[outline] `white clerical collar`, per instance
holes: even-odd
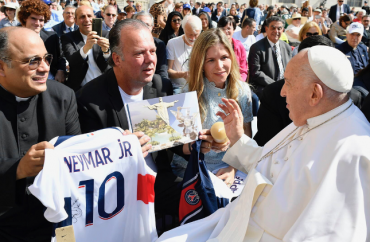
[[[345,103],[321,115],[311,118],[307,119],[307,124],[309,129],[310,129],[326,121],[343,111],[351,105],[353,101],[349,97],[349,100]]]
[[[268,37],[266,37],[271,47],[274,48],[275,44],[278,48],[280,47],[279,44],[279,39],[276,44],[269,40]]]
[[[16,99],[17,102],[26,101],[32,97],[22,98],[14,95]],[[8,92],[1,84],[0,87],[2,88],[7,92]]]

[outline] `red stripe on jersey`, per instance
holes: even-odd
[[[184,189],[182,190],[180,199],[179,208],[179,221],[182,221],[184,217],[188,215],[193,212],[201,206],[202,206],[202,202],[198,196],[198,202],[194,203],[194,205],[190,204],[186,201],[187,198],[186,193],[190,190],[196,191],[195,190],[195,185],[198,181],[199,180],[195,180],[192,184],[188,186]],[[190,195],[188,195],[189,202],[190,200],[191,202],[194,198]]]
[[[154,196],[155,196],[154,192],[154,188],[155,178],[153,175],[147,174],[144,176],[138,173],[137,198],[138,202],[140,200],[144,202],[146,204],[150,203],[154,203]]]

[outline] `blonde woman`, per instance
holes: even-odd
[[[215,114],[221,110],[218,106],[221,102],[221,98],[230,98],[238,101],[243,113],[245,134],[251,137],[251,127],[250,123],[253,119],[251,93],[248,83],[240,82],[240,78],[239,68],[234,53],[232,45],[222,30],[217,28],[204,31],[197,39],[193,47],[189,65],[189,74],[187,82],[182,92],[196,91],[198,96],[199,107],[203,130],[200,138],[205,140],[205,136],[209,134],[209,130],[214,123],[223,120]],[[214,173],[228,185],[232,184],[237,170],[223,162],[222,159],[230,143],[220,144],[216,143],[212,139],[202,143],[202,147],[207,149],[205,153],[205,160],[208,169]],[[179,156],[175,155],[172,164],[173,172],[178,176],[183,177],[188,162]],[[183,150],[185,154],[190,154],[189,145],[184,145]]]
[[[309,37],[318,35],[322,35],[322,32],[320,28],[316,22],[312,21],[308,22],[301,28],[301,29],[298,36],[298,40],[301,42],[305,39]],[[299,45],[295,47],[295,48],[292,52],[292,56],[294,57],[298,52]]]

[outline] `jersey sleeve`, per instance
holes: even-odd
[[[62,163],[58,158],[57,151],[50,149],[45,149],[45,160],[43,170],[37,175],[33,184],[28,189],[35,197],[39,199],[42,204],[47,208],[44,214],[45,218],[49,221],[55,223],[65,220],[68,216],[64,208],[64,190],[61,184],[64,184],[63,177],[63,167],[61,167]]]

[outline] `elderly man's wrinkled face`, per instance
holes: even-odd
[[[195,41],[198,37],[201,31],[202,30],[194,30],[190,24],[188,22],[185,26],[184,31],[184,36],[185,40],[189,46],[191,46],[193,45]]]
[[[281,96],[286,98],[286,106],[289,111],[289,116],[296,126],[301,126],[306,124],[307,117],[305,116],[305,112],[309,106],[309,103],[312,92],[311,87],[306,79],[308,77],[301,72],[306,72],[302,68],[302,64],[308,64],[308,60],[304,63],[302,63],[302,55],[296,56],[288,63],[285,73],[284,72],[285,81],[284,85],[281,91]]]
[[[356,48],[359,44],[361,42],[362,36],[360,33],[356,33],[356,32],[351,34],[347,33],[347,41],[349,45],[353,48]]]

